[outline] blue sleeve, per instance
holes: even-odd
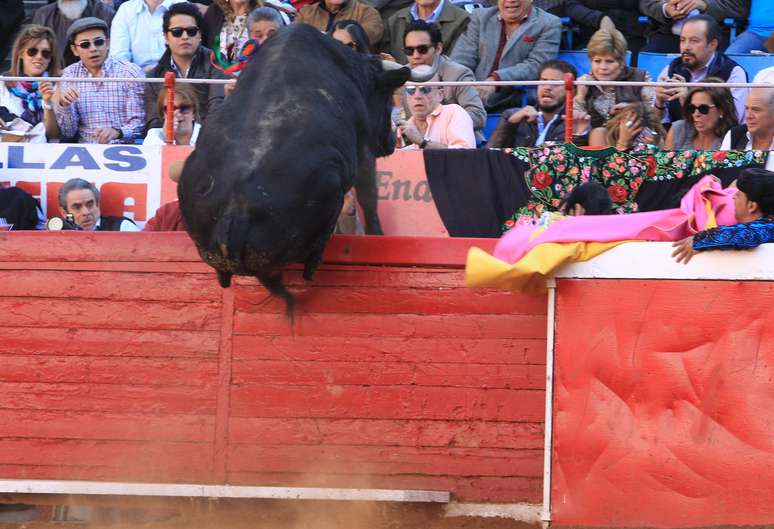
[[[745,249],[754,248],[764,243],[774,242],[774,220],[767,218],[748,223],[717,227],[697,233],[694,237],[693,248],[697,251],[720,249]]]

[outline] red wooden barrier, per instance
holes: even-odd
[[[304,283],[297,268],[287,273],[288,283],[299,298],[296,327],[292,333],[280,302],[269,300],[253,278],[239,278],[232,289],[222,291],[184,233],[62,233],[0,233],[0,472],[0,478],[58,479],[449,490],[464,501],[539,501],[541,493],[545,370],[545,298],[465,289],[462,268],[466,249],[473,244],[491,249],[494,241],[335,237],[314,283]]]

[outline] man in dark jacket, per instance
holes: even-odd
[[[75,20],[88,17],[95,17],[104,21],[110,27],[114,14],[113,8],[98,0],[63,0],[59,2],[54,2],[40,8],[34,13],[32,23],[50,27],[57,36],[57,47],[61,54],[60,60],[65,67],[78,61],[78,59],[71,51],[67,37],[67,31]]]
[[[580,38],[574,44],[575,49],[585,48],[590,37],[601,27],[603,18],[607,17],[626,38],[629,50],[635,56],[645,43],[644,25],[639,22],[640,13],[637,0],[566,0],[564,6],[566,15],[580,26]]]
[[[22,0],[0,0],[0,13],[3,13],[0,17],[0,62],[1,64],[8,54],[14,38],[24,19],[24,6]]]
[[[172,5],[164,15],[163,22],[163,30],[167,48],[155,68],[149,73],[149,77],[161,78],[170,70],[179,78],[212,79],[224,79],[224,75],[211,64],[209,50],[201,44],[201,30],[203,23],[202,16],[194,4],[185,2]],[[199,97],[199,107],[200,119],[204,121],[207,115],[221,104],[224,98],[224,85],[210,84],[212,85],[196,84],[194,87]],[[158,114],[157,99],[162,85],[150,83],[146,87],[144,95],[144,105],[146,117],[146,130],[163,127],[164,118]]]
[[[548,142],[563,143],[565,134],[564,113],[566,101],[566,91],[562,85],[537,85],[537,109],[531,106],[505,110],[487,145],[493,148],[524,147],[534,147]],[[574,67],[565,61],[555,59],[544,62],[539,69],[539,80],[563,80],[565,73],[570,73],[576,78],[577,73]],[[573,139],[576,144],[586,144],[585,137],[579,136]],[[580,128],[588,128],[588,117],[576,130]],[[587,129],[579,131],[587,134]]]

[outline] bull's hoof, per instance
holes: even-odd
[[[222,288],[230,288],[231,282],[232,274],[228,272],[224,272],[219,270],[216,271],[218,282]]]

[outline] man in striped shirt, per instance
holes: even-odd
[[[85,82],[70,81],[60,83],[55,109],[62,137],[74,139],[81,143],[130,143],[142,135],[144,124],[143,96],[144,84],[132,82]],[[75,21],[68,31],[68,40],[71,50],[80,60],[63,70],[62,77],[101,78],[140,78],[145,77],[139,67],[125,60],[108,57],[109,42],[107,25],[101,19],[90,17]]]

